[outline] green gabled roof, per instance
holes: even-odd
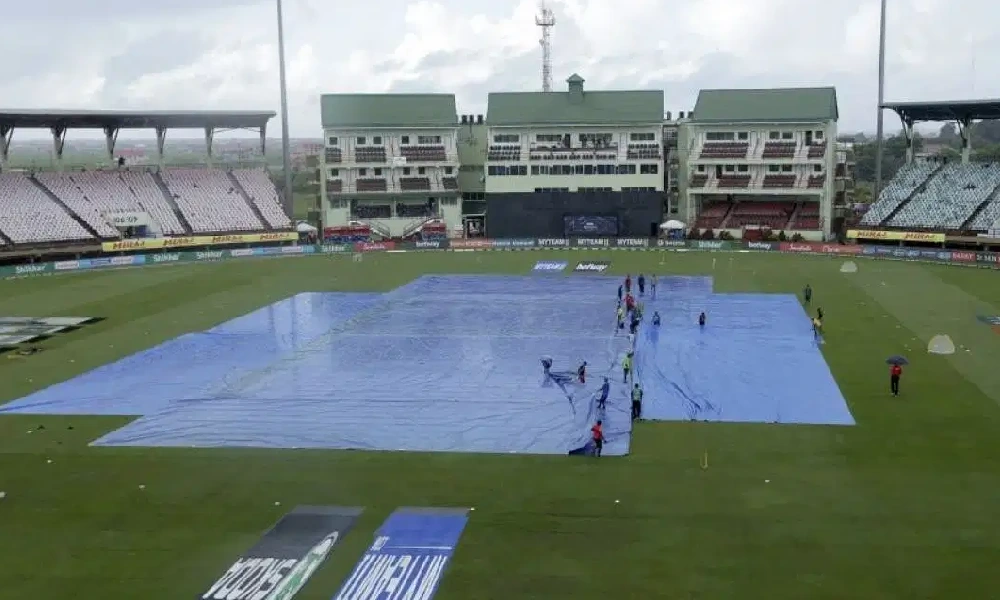
[[[384,127],[454,127],[458,125],[455,95],[451,94],[327,94],[321,96],[321,118],[323,128]]]
[[[813,122],[839,119],[835,87],[815,88],[737,89],[701,90],[694,111],[693,122],[716,123],[760,122]]]
[[[488,98],[487,125],[494,126],[550,125],[646,124],[663,122],[664,94],[662,90],[620,91],[583,91],[578,101],[573,98],[574,93],[569,91],[553,92],[534,92],[490,93]],[[584,79],[575,73],[567,81],[571,87],[582,86]]]

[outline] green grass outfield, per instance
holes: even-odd
[[[581,600],[618,598],[785,599],[996,598],[1000,584],[1000,338],[974,319],[977,313],[1000,314],[1000,273],[978,269],[858,260],[859,274],[840,274],[841,259],[791,255],[588,251],[546,254],[537,252],[370,254],[359,264],[346,257],[265,259],[63,275],[0,282],[0,316],[104,316],[105,321],[45,342],[46,352],[19,360],[0,359],[0,400],[8,400],[186,332],[203,329],[300,291],[392,289],[423,273],[526,273],[536,260],[560,254],[570,260],[608,258],[614,272],[713,274],[717,291],[796,292],[810,282],[827,316],[825,354],[859,424],[849,428],[688,423],[640,423],[634,435],[631,456],[600,461],[558,457],[343,452],[89,448],[86,443],[126,422],[125,418],[0,417],[0,539],[0,599],[171,599],[197,597],[278,518],[297,503],[366,506],[363,518],[297,598],[329,600],[391,510],[403,505],[476,507],[437,597],[442,600],[550,598]],[[900,353],[910,356],[901,399],[889,398],[885,356]],[[934,333],[946,333],[968,349],[948,358],[927,356],[925,342]],[[708,450],[711,466],[703,472],[698,460]]]

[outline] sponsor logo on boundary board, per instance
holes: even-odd
[[[883,240],[890,241],[903,241],[920,242],[943,243],[947,240],[944,233],[917,232],[895,231],[888,231],[848,230],[847,235],[849,239]]]
[[[693,250],[743,251],[774,251],[834,255],[863,255],[867,257],[922,261],[994,269],[1000,269],[1000,254],[990,252],[874,245],[840,244],[812,242],[772,242],[754,241],[650,239],[645,247],[621,246],[619,238],[584,238],[589,239],[609,239],[609,250],[641,250],[678,251]],[[284,255],[337,254],[354,252],[411,251],[428,249],[413,242],[391,243],[370,242],[358,244],[325,244],[321,245],[243,248],[228,250],[212,250],[160,252],[5,266],[0,266],[0,279],[40,276],[61,272],[72,272],[99,268],[140,266],[145,264],[186,263],[204,261],[226,260],[231,258]],[[517,238],[503,239],[444,240],[437,242],[440,250],[529,250],[540,251],[569,248],[571,240],[563,238]],[[640,238],[623,238],[629,241]]]
[[[299,235],[295,232],[281,232],[277,233],[241,234],[213,236],[197,236],[153,238],[126,240],[102,243],[102,252],[114,252],[144,250],[154,250],[185,247],[263,243],[272,242],[289,242],[299,240]]]
[[[342,537],[349,531],[363,510],[359,508],[331,507],[298,507],[285,516],[200,596],[200,600],[289,600],[296,595],[333,550]]]

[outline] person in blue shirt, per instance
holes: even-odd
[[[598,400],[597,404],[599,409],[604,410],[606,406],[606,402],[609,395],[610,385],[608,377],[603,377],[603,383],[601,389],[601,394]]]
[[[659,314],[658,311],[654,311],[654,313],[652,319],[652,324],[655,326],[660,326],[661,322],[661,319]]]
[[[645,282],[646,282],[644,274],[640,273],[637,279],[637,283],[639,291],[639,295],[642,296],[644,295],[645,287]]]

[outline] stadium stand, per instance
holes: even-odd
[[[879,195],[878,199],[861,219],[862,226],[877,226],[887,219],[922,186],[941,166],[937,163],[926,161],[916,161],[903,166]]]
[[[969,164],[953,163],[945,166],[931,177],[923,187],[887,221],[890,227],[956,230],[960,229],[1000,187],[1000,166],[993,164]]]
[[[746,159],[749,149],[749,144],[746,142],[705,142],[701,148],[700,159]]]
[[[291,221],[282,208],[277,191],[267,172],[262,168],[255,169],[236,169],[232,171],[232,175],[244,194],[258,210],[264,221],[273,229],[286,229],[291,227]]]
[[[40,172],[35,175],[36,180],[68,208],[94,230],[98,237],[105,239],[120,238],[120,232],[105,219],[104,214],[111,212],[139,211],[139,207],[126,196],[115,196],[110,193],[111,177],[108,173],[96,172],[62,173]]]
[[[256,231],[264,229],[264,225],[224,171],[212,169],[166,169],[160,174],[174,201],[194,232],[201,233]]]
[[[191,232],[182,223],[179,217],[179,211],[171,205],[163,189],[152,173],[145,171],[121,171],[118,175],[127,192],[135,196],[137,204],[142,207],[159,226],[161,231],[165,235],[183,235]],[[119,190],[112,179],[112,194],[118,193],[124,196],[124,190]]]
[[[821,208],[819,204],[814,202],[807,202],[801,204],[796,212],[791,225],[787,229],[796,230],[814,230],[820,228],[820,218]]]
[[[786,202],[748,201],[750,202],[740,202],[733,208],[733,213],[729,218],[728,227],[735,228],[750,226],[759,226],[779,230],[786,229],[796,205]]]
[[[703,206],[701,211],[699,212],[695,227],[705,229],[716,229],[722,226],[732,206],[729,202],[710,202]]]
[[[0,231],[15,244],[33,244],[57,242],[90,240],[94,237],[62,206],[45,192],[41,186],[25,174],[17,172],[0,173]]]

